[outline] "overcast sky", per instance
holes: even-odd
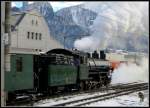
[[[72,2],[61,1],[57,2],[56,2],[53,1],[49,2],[52,6],[54,10],[55,11],[59,10],[59,9],[71,6],[76,5],[83,3],[84,2],[80,2],[76,1]],[[20,8],[21,6],[22,8],[22,2],[12,2],[12,7],[15,6]],[[29,2],[29,4],[32,3],[34,2]]]
[[[78,1],[72,2],[67,2],[61,1],[59,2],[50,2],[52,6],[54,9],[54,11],[56,11],[62,8],[71,6],[76,5],[83,3],[84,2],[76,2]]]

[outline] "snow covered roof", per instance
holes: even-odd
[[[31,10],[27,10],[23,12],[13,12],[11,15],[11,29],[13,32],[18,24],[19,26],[19,24],[22,20],[26,14],[35,15],[41,17],[40,13],[38,12],[34,9],[29,9]]]
[[[12,27],[11,25],[13,31],[15,28],[21,21],[24,17],[25,15],[24,11],[23,13],[16,13],[11,15],[11,23]]]

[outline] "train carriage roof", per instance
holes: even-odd
[[[57,49],[53,49],[47,52],[47,54],[55,53],[56,54],[61,54],[73,56],[82,56],[86,54],[82,52],[76,50],[75,52],[75,50],[71,50],[58,48]]]
[[[58,54],[71,55],[73,56],[74,55],[72,51],[66,49],[56,48],[58,49],[53,49],[47,52],[47,54],[51,54],[52,53]]]

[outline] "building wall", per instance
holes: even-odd
[[[141,60],[147,56],[139,53],[133,53],[123,54],[111,53],[107,53],[106,55],[106,59],[112,61],[126,61],[132,63],[133,63],[139,64],[143,61]]]
[[[111,53],[106,53],[106,59],[112,61],[124,61],[125,59],[124,60],[124,55],[123,54]]]
[[[50,35],[49,29],[46,23],[44,18],[37,12],[36,11],[32,11],[28,13],[27,13],[18,26],[16,31],[12,33],[12,48],[11,52],[15,52],[20,53],[18,52],[29,53],[38,53],[39,51],[44,52],[45,52],[51,49],[56,48],[63,48],[63,46],[53,38]],[[38,33],[38,38],[36,41],[35,34]],[[32,32],[34,32],[34,37],[32,40]],[[41,41],[39,38],[39,33],[41,33]],[[30,32],[30,36],[28,39],[28,32]],[[33,20],[33,25],[32,23]],[[36,23],[37,20],[37,25]]]

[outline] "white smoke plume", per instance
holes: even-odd
[[[148,66],[148,60],[147,58],[143,58],[140,64],[141,65],[132,64],[134,63],[124,64],[120,65],[117,69],[113,71],[111,84],[124,83],[140,82],[148,82],[149,78],[148,68],[149,64]]]
[[[124,37],[130,36],[134,36],[136,41],[130,42],[136,47],[140,45],[137,45],[136,37],[145,35],[148,36],[149,36],[149,23],[148,6],[148,2],[94,2],[96,3],[92,3],[84,4],[84,8],[87,8],[97,12],[99,14],[98,15],[94,21],[93,25],[90,27],[93,32],[94,33],[90,36],[84,37],[80,39],[77,39],[74,44],[74,47],[80,50],[91,51],[96,50],[103,49],[110,45],[118,46],[122,48],[126,48],[127,43],[125,42]],[[93,7],[96,6],[96,8]]]

